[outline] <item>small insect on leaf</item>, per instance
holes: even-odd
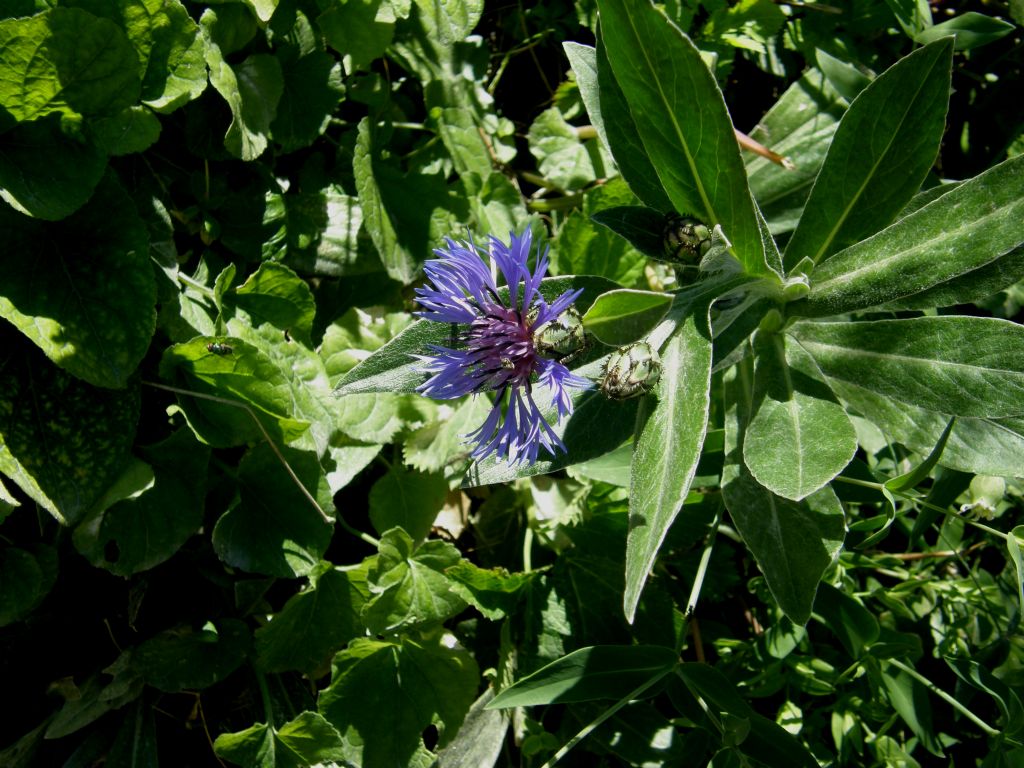
[[[224,356],[231,355],[234,350],[230,345],[214,342],[206,344],[206,349],[210,352],[217,355]]]

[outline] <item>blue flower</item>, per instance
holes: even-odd
[[[549,304],[538,291],[548,267],[547,249],[539,250],[533,272],[527,264],[533,236],[528,228],[520,238],[511,232],[508,246],[492,235],[489,239],[489,256],[509,288],[509,301],[501,300],[493,273],[474,242],[458,243],[448,238],[447,247],[433,251],[439,258],[427,261],[424,268],[429,284],[416,290],[416,298],[423,310],[415,313],[426,319],[460,326],[458,349],[430,344],[431,355],[418,355],[429,378],[417,391],[434,399],[453,399],[483,392],[496,391],[494,405],[481,427],[466,437],[478,443],[471,456],[480,460],[493,453],[513,464],[534,464],[541,446],[553,455],[566,447],[544,417],[534,398],[535,385],[547,390],[559,422],[573,411],[569,388],[589,388],[592,382],[572,374],[560,361],[540,354],[534,341],[534,332],[557,318],[579,297],[581,290],[565,292]]]

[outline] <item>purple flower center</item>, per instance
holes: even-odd
[[[525,322],[520,311],[493,304],[483,306],[484,314],[473,320],[464,339],[472,360],[481,366],[475,373],[486,389],[499,389],[509,384],[528,386],[531,374],[535,371],[536,355],[531,328]]]

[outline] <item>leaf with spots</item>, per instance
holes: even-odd
[[[157,445],[139,451],[151,465],[154,481],[144,491],[91,514],[74,530],[75,547],[94,565],[123,576],[149,569],[167,560],[201,527],[203,519],[206,473],[211,449],[198,443],[190,431],[184,428]]]
[[[124,390],[106,390],[93,387],[48,363],[27,344],[7,338],[0,345],[6,352],[0,363],[0,471],[12,479],[24,492],[63,524],[72,525],[79,521],[124,468],[133,439],[139,412],[139,393],[135,387]]]
[[[148,254],[148,233],[131,200],[110,174],[103,179],[89,203],[61,222],[44,223],[0,206],[0,229],[5,235],[4,279],[0,287],[0,315],[15,325],[55,363],[83,380],[100,387],[124,388],[148,348],[156,325],[156,286]]]

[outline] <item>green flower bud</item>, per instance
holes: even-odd
[[[558,317],[533,330],[533,338],[535,349],[543,356],[564,362],[573,358],[585,350],[587,346],[586,335],[581,316],[575,308],[570,306]],[[530,313],[534,316],[528,319],[529,324],[536,317],[536,313]]]
[[[696,266],[711,247],[712,234],[709,227],[697,219],[673,213],[666,217],[662,235],[662,243],[665,259],[674,264],[686,266]]]
[[[621,348],[611,354],[605,363],[600,384],[601,391],[608,397],[614,399],[628,399],[652,391],[659,381],[662,368],[660,358],[649,343],[640,341]]]

